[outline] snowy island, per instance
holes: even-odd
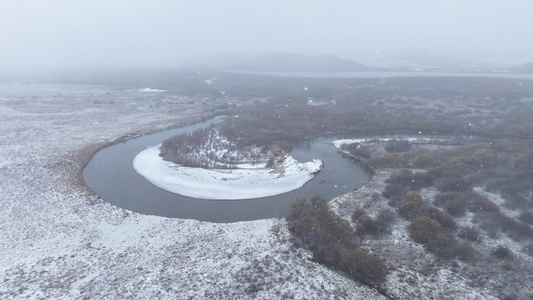
[[[219,127],[213,126],[188,133],[184,133],[165,140],[159,145],[147,149],[139,153],[133,160],[133,167],[135,171],[154,185],[172,193],[195,198],[215,200],[237,200],[259,198],[282,194],[300,188],[316,174],[322,167],[322,161],[317,159],[302,164],[290,156],[292,146],[286,142],[271,142],[258,145],[239,142],[237,137],[229,138]]]
[[[237,200],[266,197],[285,193],[299,188],[312,178],[322,167],[322,161],[317,159],[304,163],[300,163],[290,156],[285,157],[284,162],[274,168],[268,167],[264,164],[239,164],[236,169],[187,167],[164,160],[160,155],[160,144],[140,152],[133,160],[133,166],[136,172],[156,186],[170,192],[195,198],[218,200]]]

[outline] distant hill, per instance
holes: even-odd
[[[533,62],[529,63],[528,63],[516,66],[509,68],[510,71],[517,73],[533,73]]]
[[[332,55],[323,54],[310,56],[309,55],[280,53],[266,55],[243,61],[225,67],[229,70],[269,71],[307,72],[335,72],[358,71],[371,71],[378,70],[378,68],[367,66],[359,63],[352,60],[340,58]]]
[[[403,49],[399,50],[389,51],[374,54],[360,61],[368,65],[385,68],[392,70],[401,70],[410,71],[414,70],[439,71],[469,71],[489,68],[490,66],[472,59],[468,59],[459,57],[444,56],[440,55],[435,55],[427,51],[418,49]]]
[[[352,60],[340,58],[335,56],[326,54],[314,55],[308,55],[288,53],[270,53],[272,54],[254,55],[247,54],[243,55],[221,55],[205,56],[187,64],[186,67],[191,68],[204,68],[217,70],[234,71],[275,72],[339,72],[376,71],[381,69],[376,67],[372,67],[364,65]]]

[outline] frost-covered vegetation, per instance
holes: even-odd
[[[383,178],[382,194],[374,193],[364,202],[354,206],[350,219],[370,248],[374,250],[377,245],[395,249],[394,245],[383,245],[379,240],[394,238],[394,230],[390,230],[390,220],[394,220],[394,211],[403,221],[393,226],[407,232],[409,237],[430,253],[441,268],[454,268],[457,273],[471,279],[477,285],[483,286],[482,282],[473,279],[484,269],[485,278],[497,283],[499,297],[531,295],[530,287],[523,284],[525,280],[533,280],[529,272],[533,267],[533,262],[529,249],[533,240],[533,227],[527,222],[531,208],[531,187],[518,180],[514,182],[508,178],[528,176],[532,166],[529,158],[533,152],[529,141],[492,140],[484,142],[478,141],[458,145],[414,144],[400,155],[386,151],[387,143],[373,141],[348,143],[340,146],[341,150],[365,163],[378,173],[387,170],[387,176]],[[365,146],[373,155],[371,159],[361,156],[357,150]],[[345,197],[343,205],[352,206]],[[381,256],[394,265],[389,256]]]
[[[12,83],[0,85],[0,169],[1,217],[0,299],[47,298],[273,299],[280,298],[311,299],[383,299],[446,298],[469,299],[529,299],[532,295],[533,253],[531,203],[533,83],[527,80],[488,78],[418,78],[362,79],[285,78],[231,74],[148,73],[139,75],[95,76],[78,81],[81,85],[52,83],[40,84]],[[198,120],[214,114],[229,115],[218,131],[230,140],[260,145],[260,141],[292,141],[324,134],[371,136],[383,134],[448,134],[454,143],[409,144],[409,148],[385,150],[385,142],[344,146],[343,150],[373,170],[373,178],[359,190],[334,198],[326,207],[305,202],[304,211],[310,224],[281,219],[221,224],[139,215],[108,204],[83,186],[80,171],[93,152],[109,143],[140,134]],[[366,277],[357,264],[357,253],[367,253],[387,266],[386,272]],[[356,249],[337,252],[306,239],[296,243],[290,232],[319,241],[335,241],[343,247],[356,245]],[[168,92],[138,93],[139,88],[148,87]],[[359,282],[378,284],[379,291]],[[318,106],[308,105],[309,100],[326,104]],[[207,85],[205,79],[219,78]],[[89,85],[105,82],[107,87]]]
[[[289,155],[292,148],[290,144],[284,141],[278,142],[271,144],[262,144],[244,145],[236,140],[230,140],[220,133],[220,129],[213,127],[205,129],[199,129],[191,133],[186,133],[178,135],[163,141],[161,148],[161,155],[164,159],[177,164],[190,167],[213,168],[220,168],[227,169],[236,168],[240,164],[263,164],[269,167],[282,163],[285,158]]]
[[[295,200],[287,217],[290,232],[296,237],[298,242],[311,250],[313,254],[313,259],[330,267],[344,272],[356,280],[372,286],[381,284],[387,276],[387,266],[380,258],[359,247],[359,242],[355,231],[351,228],[350,223],[338,216],[329,209],[326,198],[315,196],[308,201],[304,198],[299,198]]]
[[[211,113],[219,103],[226,103],[227,98],[210,99],[209,105],[203,105],[205,99],[165,93],[138,93],[138,88],[146,85],[112,87],[49,83],[1,83],[0,88],[0,223],[0,278],[0,299],[149,299],[265,299],[286,298],[303,299],[350,298],[355,295],[370,299],[383,299],[374,291],[350,281],[331,270],[307,259],[309,253],[292,245],[285,220],[275,219],[227,224],[218,224],[137,214],[109,204],[83,186],[81,170],[94,152],[105,145],[132,136],[194,122]]]
[[[403,133],[442,134],[455,135],[459,138],[470,135],[497,138],[531,138],[533,127],[529,117],[533,112],[532,104],[533,84],[531,80],[473,77],[374,78],[357,79],[343,78],[282,78],[258,76],[250,77],[234,74],[232,80],[218,80],[211,88],[217,87],[242,100],[255,101],[254,106],[236,106],[232,111],[240,118],[227,118],[231,124],[223,132],[230,138],[232,134],[244,140],[258,138],[264,139],[269,134],[283,136],[287,139],[298,139],[330,133],[341,133],[362,135]],[[309,105],[309,100],[328,103],[327,105],[315,106]],[[256,132],[264,132],[264,137],[257,137]],[[251,93],[248,89],[254,89],[255,93]]]

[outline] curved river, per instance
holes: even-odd
[[[153,185],[135,172],[132,166],[133,159],[140,151],[160,143],[165,139],[181,133],[193,131],[197,129],[206,127],[221,119],[217,118],[187,126],[146,135],[135,138],[103,148],[94,155],[82,172],[86,185],[107,202],[138,213],[168,217],[191,219],[212,222],[234,222],[269,218],[284,217],[288,212],[291,204],[296,197],[300,196],[311,197],[315,195],[320,195],[330,199],[353,190],[359,188],[368,180],[370,175],[360,166],[353,161],[342,156],[331,143],[336,137],[322,137],[293,144],[292,156],[296,159],[303,162],[318,158],[324,162],[324,166],[318,174],[301,188],[279,195],[261,198],[241,200],[206,200],[187,197],[170,193]]]

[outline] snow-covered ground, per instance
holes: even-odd
[[[160,144],[140,152],[133,160],[133,166],[136,172],[155,185],[170,192],[190,197],[206,199],[233,200],[259,198],[282,194],[301,187],[308,181],[313,178],[315,173],[321,169],[322,163],[319,159],[304,163],[300,163],[290,156],[286,157],[282,165],[274,169],[265,167],[265,164],[238,164],[236,169],[212,169],[196,168],[180,166],[164,160],[160,155]]]
[[[167,90],[156,89],[150,88],[144,88],[137,90],[140,92],[166,92]]]
[[[137,214],[114,206],[102,200],[80,184],[80,171],[91,153],[100,147],[119,138],[196,121],[219,103],[226,103],[229,99],[196,99],[162,93],[140,93],[136,87],[111,88],[79,85],[10,83],[0,85],[0,253],[0,299],[317,299],[386,299],[374,290],[356,283],[337,273],[309,260],[309,253],[293,246],[284,219],[274,219],[225,224],[218,224]],[[394,267],[385,284],[390,295],[397,299],[495,299],[491,291],[467,285],[468,280],[448,270],[421,270],[416,267],[419,261],[432,263],[432,258],[418,245],[412,242],[399,222],[394,225],[393,234],[374,250],[390,256]],[[362,188],[332,201],[333,208],[345,218],[353,207],[372,204],[370,195],[381,189],[387,174],[378,173]]]
[[[387,277],[386,285],[390,294],[399,299],[498,299],[502,298],[517,299],[529,299],[533,293],[531,285],[531,268],[533,264],[533,258],[523,252],[525,241],[513,239],[503,234],[494,238],[486,235],[486,231],[480,229],[480,241],[471,244],[476,251],[477,262],[441,261],[426,251],[421,244],[414,242],[407,231],[410,222],[400,217],[394,208],[395,220],[392,225],[391,232],[378,238],[372,237],[363,238],[362,246],[389,262],[392,270]],[[356,210],[363,210],[372,217],[376,217],[381,209],[392,209],[381,195],[389,176],[398,169],[377,169],[370,180],[362,188],[338,197],[329,202],[333,211],[349,221]],[[499,195],[486,192],[482,187],[474,187],[474,191],[496,204],[500,205],[501,212],[512,218],[517,214],[503,206],[505,200]],[[440,147],[444,145],[454,145],[454,140],[445,139],[419,139],[410,141],[427,150],[436,149],[434,143]],[[511,250],[514,256],[511,261],[498,261],[493,259],[490,251],[502,245]],[[468,213],[464,217],[454,218],[457,225],[471,228],[477,225],[472,220],[472,213]],[[374,141],[362,139],[338,140],[332,143],[337,147],[355,142],[370,146],[375,145]],[[418,191],[424,200],[431,201],[437,192],[434,186]],[[373,155],[387,152],[379,147],[372,147]]]
[[[0,84],[0,253],[0,299],[298,299],[384,299],[379,294],[309,260],[307,253],[292,246],[284,219],[275,219],[226,224],[218,224],[143,215],[124,210],[103,201],[76,183],[85,159],[97,148],[118,138],[194,121],[212,107],[203,104],[203,99],[194,99],[162,93],[140,93],[135,89],[111,89],[102,87],[50,84],[14,84]],[[215,106],[221,100],[212,99],[209,103]]]
[[[392,226],[391,233],[378,239],[370,238],[364,239],[361,246],[376,254],[380,257],[385,258],[391,270],[386,280],[385,284],[390,295],[397,299],[498,299],[493,292],[484,287],[474,287],[468,284],[472,281],[459,274],[449,266],[437,266],[439,262],[434,256],[425,251],[422,245],[415,242],[411,239],[407,230],[409,222],[397,216]],[[375,216],[380,209],[389,208],[385,201],[377,200],[373,197],[376,192],[382,190],[392,171],[388,170],[380,170],[375,173],[370,181],[361,188],[353,192],[337,197],[329,203],[333,211],[349,221],[356,208],[364,208],[371,216]]]

